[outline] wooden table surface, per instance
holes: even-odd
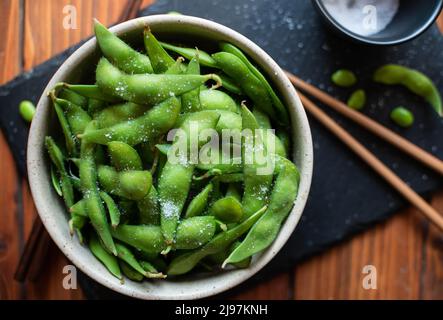
[[[389,220],[295,267],[292,271],[278,275],[234,297],[240,299],[443,299],[443,237],[418,214],[414,208],[404,210]],[[92,33],[92,17],[96,17],[106,25],[116,21],[127,3],[122,0],[0,0],[0,30],[5,33],[0,44],[0,83],[4,83],[88,36]],[[26,180],[19,177],[10,151],[4,137],[0,133],[0,170],[3,180],[0,186],[0,299],[83,299],[81,290],[65,290],[62,285],[63,267],[70,263],[52,242],[43,274],[34,282],[21,284],[14,281],[13,276],[19,257],[33,222],[37,215]],[[366,265],[373,265],[377,271],[377,289],[365,290],[362,284],[364,276],[361,269]],[[77,29],[64,30],[63,25],[63,8],[67,5],[74,5],[77,10]],[[432,205],[443,213],[443,191],[432,198]],[[439,23],[443,28],[443,18],[439,17]],[[153,0],[144,0],[146,6]]]

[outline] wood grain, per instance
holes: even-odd
[[[406,209],[387,221],[329,250],[323,254],[302,263],[291,272],[281,274],[233,297],[233,299],[427,299],[443,299],[443,236],[418,216],[414,209]],[[2,0],[0,4],[0,27],[5,33],[5,41],[0,42],[0,82],[6,82],[24,69],[28,69],[60,52],[71,45],[92,34],[92,17],[96,17],[104,23],[110,24],[116,21],[126,4],[123,0]],[[8,146],[0,133],[0,168],[3,178],[0,194],[1,219],[0,228],[0,299],[84,299],[81,290],[66,290],[62,288],[63,268],[69,262],[52,242],[49,246],[49,252],[43,275],[35,282],[22,286],[11,280],[19,255],[36,213],[26,181],[19,180]],[[376,290],[365,290],[362,285],[363,278],[362,269],[366,265],[376,266],[378,278]],[[77,29],[63,29],[63,8],[67,5],[74,5],[77,11]],[[433,198],[433,206],[443,212],[443,192]],[[443,31],[443,16],[438,22]],[[149,5],[153,0],[144,0],[144,5]]]
[[[2,172],[2,184],[0,194],[1,221],[0,226],[0,300],[22,298],[23,296],[23,288],[17,283],[12,280],[19,257],[23,243],[23,233],[22,222],[23,214],[19,204],[21,203],[20,198],[20,183],[12,156],[10,152],[2,132],[0,135],[0,172]],[[0,28],[5,34],[4,41],[0,41],[0,64],[2,67],[0,70],[0,82],[5,82],[11,79],[21,71],[21,54],[20,17],[21,13],[18,0],[6,0],[0,2],[0,12],[2,17],[0,20]]]

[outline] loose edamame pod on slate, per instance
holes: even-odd
[[[441,116],[443,115],[442,103],[440,93],[430,78],[419,71],[404,66],[393,64],[388,64],[377,69],[374,74],[373,78],[376,82],[389,85],[402,85],[409,89],[412,92],[420,96],[430,103],[436,112]]]
[[[79,136],[82,139],[101,144],[106,144],[112,141],[119,141],[124,142],[132,146],[136,145],[142,142],[149,142],[164,134],[173,127],[179,114],[181,106],[179,98],[171,97],[148,111],[144,115],[132,120],[125,122],[116,124],[110,127],[91,131]]]
[[[31,122],[36,111],[36,107],[35,106],[31,101],[27,100],[24,100],[20,102],[19,107],[19,112],[21,116],[25,121],[30,122]]]
[[[122,276],[118,261],[116,257],[108,253],[102,246],[97,236],[94,232],[91,232],[89,239],[89,247],[91,251],[94,255],[113,275],[119,279],[122,279]]]
[[[209,197],[212,191],[213,187],[213,186],[210,182],[203,190],[192,199],[188,206],[185,214],[185,218],[188,218],[201,215],[207,206],[208,204]]]
[[[177,228],[175,241],[174,242],[174,249],[182,249],[186,250],[195,249],[205,244],[211,240],[215,234],[217,222],[213,216],[196,216],[194,217],[188,218],[181,221]]]
[[[202,66],[213,67],[211,68],[216,68],[218,67],[216,62],[215,61],[209,54],[204,51],[198,49],[181,47],[170,44],[163,42],[159,42],[163,48],[176,53],[190,60],[198,53],[199,57],[199,62]]]
[[[150,74],[141,74],[129,75],[124,73],[115,67],[105,58],[101,58],[98,64],[96,72],[96,80],[97,84],[104,93],[113,96],[117,96],[127,101],[140,104],[155,105],[173,96],[179,96],[196,88],[199,87],[209,80],[214,80],[221,86],[221,81],[218,76],[214,74],[200,75],[184,75]]]
[[[121,123],[136,119],[136,118],[141,116],[149,110],[148,107],[128,102],[111,106],[103,109],[95,113],[93,117],[97,122],[97,124],[100,129],[110,127],[115,125]]]
[[[155,255],[159,253],[166,248],[166,245],[163,237],[161,228],[159,226],[147,225],[120,225],[115,230],[111,230],[113,237],[133,247],[138,250]]]
[[[202,248],[195,249],[191,251],[178,256],[172,260],[168,268],[167,273],[169,275],[179,275],[184,274],[192,270],[196,266],[199,261],[208,256],[216,253],[232,243],[251,228],[263,214],[266,210],[266,207],[263,207],[244,221],[231,229],[218,234]]]
[[[110,157],[112,166],[114,166],[118,171],[131,170],[139,170],[139,171],[143,170],[143,167],[141,159],[138,153],[134,148],[127,144],[123,142],[117,141],[112,141],[108,143],[108,153]]]
[[[150,58],[151,62],[154,72],[158,74],[166,72],[175,62],[173,58],[166,52],[156,38],[151,32],[149,26],[145,26],[144,33],[144,42],[146,51]]]
[[[355,75],[352,71],[345,69],[339,69],[333,73],[331,77],[331,81],[338,86],[345,87],[349,87],[354,85],[357,81],[357,79]]]
[[[97,182],[97,172],[94,157],[95,150],[94,145],[86,141],[82,141],[80,154],[81,156],[79,171],[83,196],[86,202],[86,211],[91,222],[94,228],[101,239],[106,249],[112,254],[117,255],[115,245],[110,232],[110,228],[107,221],[104,207],[100,197]],[[85,130],[86,131],[93,130],[96,124],[92,120]]]
[[[214,216],[219,220],[225,223],[234,223],[239,221],[242,219],[243,211],[242,206],[238,199],[232,196],[228,196],[218,200],[214,203],[210,209],[210,213]]]
[[[362,110],[366,102],[366,94],[364,90],[360,89],[358,89],[352,93],[347,102],[347,105],[351,108],[357,110]]]
[[[226,74],[234,79],[248,97],[253,101],[255,106],[266,112],[269,116],[277,121],[286,121],[283,119],[278,119],[272,107],[272,102],[267,90],[260,81],[237,56],[227,52],[220,52],[212,55],[212,56],[217,62],[217,63]]]
[[[390,114],[391,119],[398,125],[404,128],[409,128],[407,127],[413,126],[412,125],[414,121],[414,117],[413,113],[409,110],[405,108],[400,106],[393,109]]]
[[[97,41],[104,56],[120,69],[127,73],[132,74],[152,73],[153,71],[150,60],[147,56],[134,50],[126,43],[111,32],[103,25],[98,20],[94,19],[94,29]]]
[[[200,86],[182,95],[181,99],[182,103],[182,112],[195,112],[201,110],[200,93]],[[196,54],[190,61],[186,70],[186,74],[190,74],[199,75],[200,73],[199,56],[198,50]]]
[[[300,177],[297,167],[290,161],[282,157],[277,156],[276,164],[277,176],[271,195],[268,208],[264,214],[250,230],[245,238],[242,242],[230,255],[225,261],[223,266],[229,263],[234,263],[239,262],[267,248],[276,238],[283,222],[285,220],[293,206],[295,200],[297,196]]]
[[[282,121],[286,123],[289,118],[286,108],[269,83],[262,73],[254,66],[240,49],[229,43],[223,42],[220,44],[220,48],[224,51],[233,54],[238,57],[261,82],[268,92],[272,101],[272,102],[276,109]]]
[[[131,200],[142,200],[148,193],[152,184],[152,177],[149,171],[136,170],[116,171],[113,167],[102,165],[98,167],[98,179],[103,189],[108,193]]]

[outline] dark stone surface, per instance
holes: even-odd
[[[260,1],[212,0],[161,1],[144,11],[144,15],[174,11],[210,19],[228,26],[250,38],[265,50],[283,67],[345,101],[352,90],[333,87],[329,79],[332,72],[343,67],[354,70],[359,78],[358,87],[365,88],[368,94],[368,102],[364,113],[396,131],[418,145],[443,159],[443,123],[427,103],[400,87],[388,87],[375,84],[371,81],[371,75],[378,66],[391,62],[403,64],[421,70],[433,79],[443,92],[443,39],[435,25],[414,41],[402,45],[391,47],[368,47],[354,44],[337,37],[326,30],[309,1],[264,0]],[[331,135],[315,121],[310,118],[315,150],[315,166],[311,194],[300,224],[284,248],[274,260],[254,278],[235,290],[240,290],[270,275],[289,270],[300,260],[319,252],[377,222],[385,219],[406,204],[382,179],[378,177],[360,160],[353,155],[341,142]],[[7,137],[22,174],[24,170],[25,156],[24,151],[27,133],[26,126],[15,111],[19,101],[25,98],[37,100],[47,81],[57,68],[72,51],[70,50],[34,69],[32,73],[23,75],[9,84],[0,88],[0,123]],[[375,137],[334,113],[327,111],[333,117],[422,195],[441,188],[441,177]],[[398,105],[403,105],[413,110],[417,121],[410,130],[399,129],[389,119],[389,110]],[[89,298],[115,298],[120,297],[85,277],[80,278]],[[232,291],[223,295],[228,296]]]

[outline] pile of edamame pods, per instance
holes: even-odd
[[[62,133],[53,137],[48,136],[45,141],[51,162],[51,179],[56,192],[62,197],[70,215],[69,225],[72,235],[76,234],[82,243],[87,243],[92,253],[116,278],[123,279],[123,275],[134,281],[141,281],[145,278],[160,278],[185,274],[195,269],[216,270],[229,265],[238,268],[249,267],[252,256],[266,249],[276,238],[282,224],[290,212],[298,192],[299,174],[297,168],[288,158],[290,145],[288,115],[285,107],[264,76],[238,48],[228,43],[220,43],[220,52],[212,54],[193,48],[187,48],[159,42],[147,26],[143,33],[145,52],[136,51],[97,21],[94,28],[98,45],[103,55],[96,67],[95,84],[59,84],[49,93]],[[189,134],[193,123],[198,123],[198,130],[211,129],[217,132],[226,129],[248,129],[261,135],[261,139],[240,139],[241,161],[224,163],[204,163],[188,161],[171,162],[171,152],[177,140],[168,141],[165,137],[174,129],[180,129]],[[257,173],[262,164],[257,161],[245,162],[245,155],[256,149],[261,149],[274,164],[273,171],[262,174]],[[273,127],[276,131],[260,131]]]

